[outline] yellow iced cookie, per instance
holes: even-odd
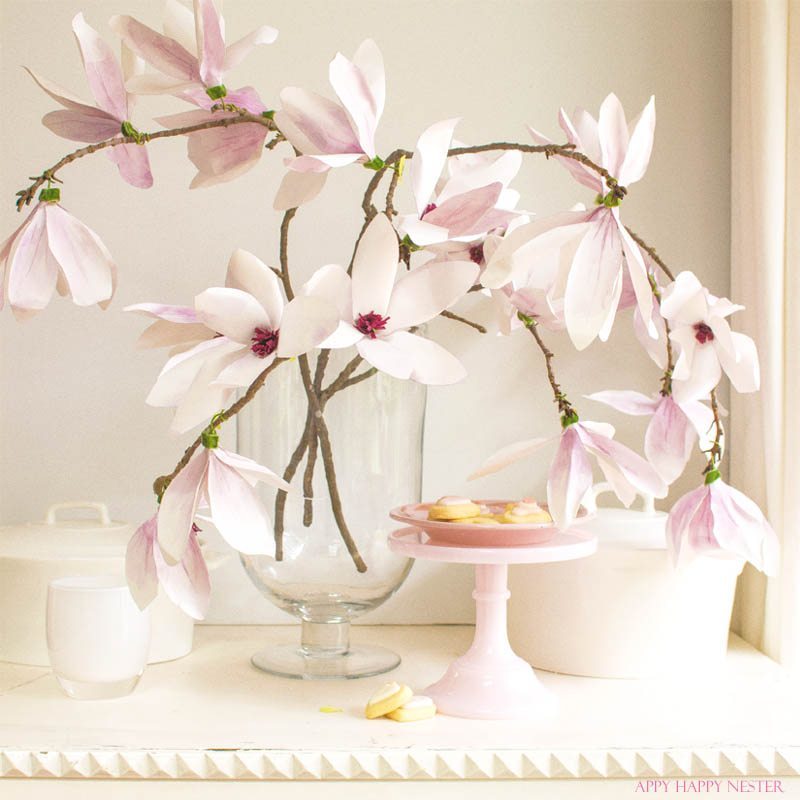
[[[493,516],[485,516],[482,515],[462,520],[460,520],[464,523],[469,524],[497,524],[497,519]]]
[[[368,719],[372,719],[387,715],[400,707],[412,698],[413,693],[409,686],[399,684],[396,682],[391,682],[386,684],[372,696],[368,702],[365,710],[365,714]]]
[[[426,696],[412,696],[410,700],[400,707],[388,714],[387,717],[395,721],[402,722],[409,722],[432,718],[436,713],[437,709],[432,699]]]
[[[480,507],[467,498],[459,497],[447,496],[441,498],[429,508],[428,519],[442,521],[461,521],[480,515]]]
[[[507,524],[534,523],[548,523],[552,522],[552,518],[548,511],[541,508],[535,500],[526,498],[515,504],[510,504],[506,508],[506,512],[500,516],[500,521]]]

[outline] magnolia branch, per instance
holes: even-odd
[[[708,462],[703,472],[704,476],[717,471],[722,455],[722,439],[724,435],[724,428],[721,421],[721,417],[715,388],[710,393],[711,408],[713,415],[713,420],[715,428],[715,436],[710,448],[706,453],[708,458]]]

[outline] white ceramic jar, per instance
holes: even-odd
[[[654,678],[716,670],[725,658],[736,580],[743,567],[743,560],[703,557],[675,568],[667,550],[665,528],[667,514],[653,509],[652,498],[645,498],[644,509],[598,508],[593,518],[575,526],[598,534],[598,552],[590,558],[552,564],[515,566],[510,569],[509,635],[514,650],[536,667],[560,673],[606,678]],[[607,489],[601,484],[596,493]]]
[[[10,526],[0,529],[0,660],[46,667],[49,663],[45,632],[47,588],[50,581],[65,577],[110,575],[123,577],[126,547],[135,527],[130,524],[111,520],[106,505],[94,502],[75,502],[55,505],[48,510],[44,522]],[[148,663],[174,660],[191,652],[193,637],[193,621],[161,592],[151,607],[152,637]],[[72,516],[90,511],[93,518]]]

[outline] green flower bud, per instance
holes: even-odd
[[[406,234],[401,241],[401,244],[405,247],[411,252],[415,252],[418,251],[422,248],[414,243],[409,236]]]
[[[262,117],[272,120],[274,119],[275,114],[275,110],[268,110],[263,112],[262,113]]]
[[[60,189],[56,187],[49,187],[41,191],[39,195],[39,200],[42,202],[60,202]]]
[[[138,138],[140,135],[139,131],[135,128],[131,122],[126,120],[122,122],[121,127],[121,132],[123,136],[131,138]]]
[[[616,207],[620,205],[620,198],[613,193],[614,192],[609,192],[603,199],[603,203],[606,207],[611,208]]]
[[[224,98],[227,94],[227,88],[223,85],[220,85],[212,87],[207,87],[205,91],[208,96],[213,100],[218,100]]]
[[[219,443],[219,436],[216,430],[212,429],[205,429],[201,435],[201,441],[204,448],[211,449],[217,448]]]
[[[710,485],[721,477],[720,471],[718,469],[714,468],[706,474],[705,479],[705,485]]]
[[[364,167],[375,171],[379,171],[385,167],[385,161],[378,156],[376,156],[370,160],[364,163]]]
[[[518,319],[524,324],[526,328],[531,328],[535,323],[535,319],[527,315],[520,311],[518,311],[517,314]]]
[[[562,429],[565,429],[579,421],[579,418],[576,412],[573,409],[570,413],[563,415],[561,418]]]

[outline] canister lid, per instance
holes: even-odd
[[[583,502],[593,513],[591,517],[580,524],[581,528],[597,534],[599,548],[652,549],[666,549],[666,521],[668,516],[665,512],[655,510],[652,497],[642,495],[642,509],[611,507],[596,507],[595,501],[599,495],[613,490],[610,484],[605,483],[594,486]]]
[[[107,506],[98,502],[68,502],[49,507],[43,522],[32,522],[4,527],[0,531],[0,558],[17,558],[41,560],[103,558],[124,556],[128,542],[134,530],[129,523],[111,520]],[[91,512],[91,516],[85,515],[86,510]]]

